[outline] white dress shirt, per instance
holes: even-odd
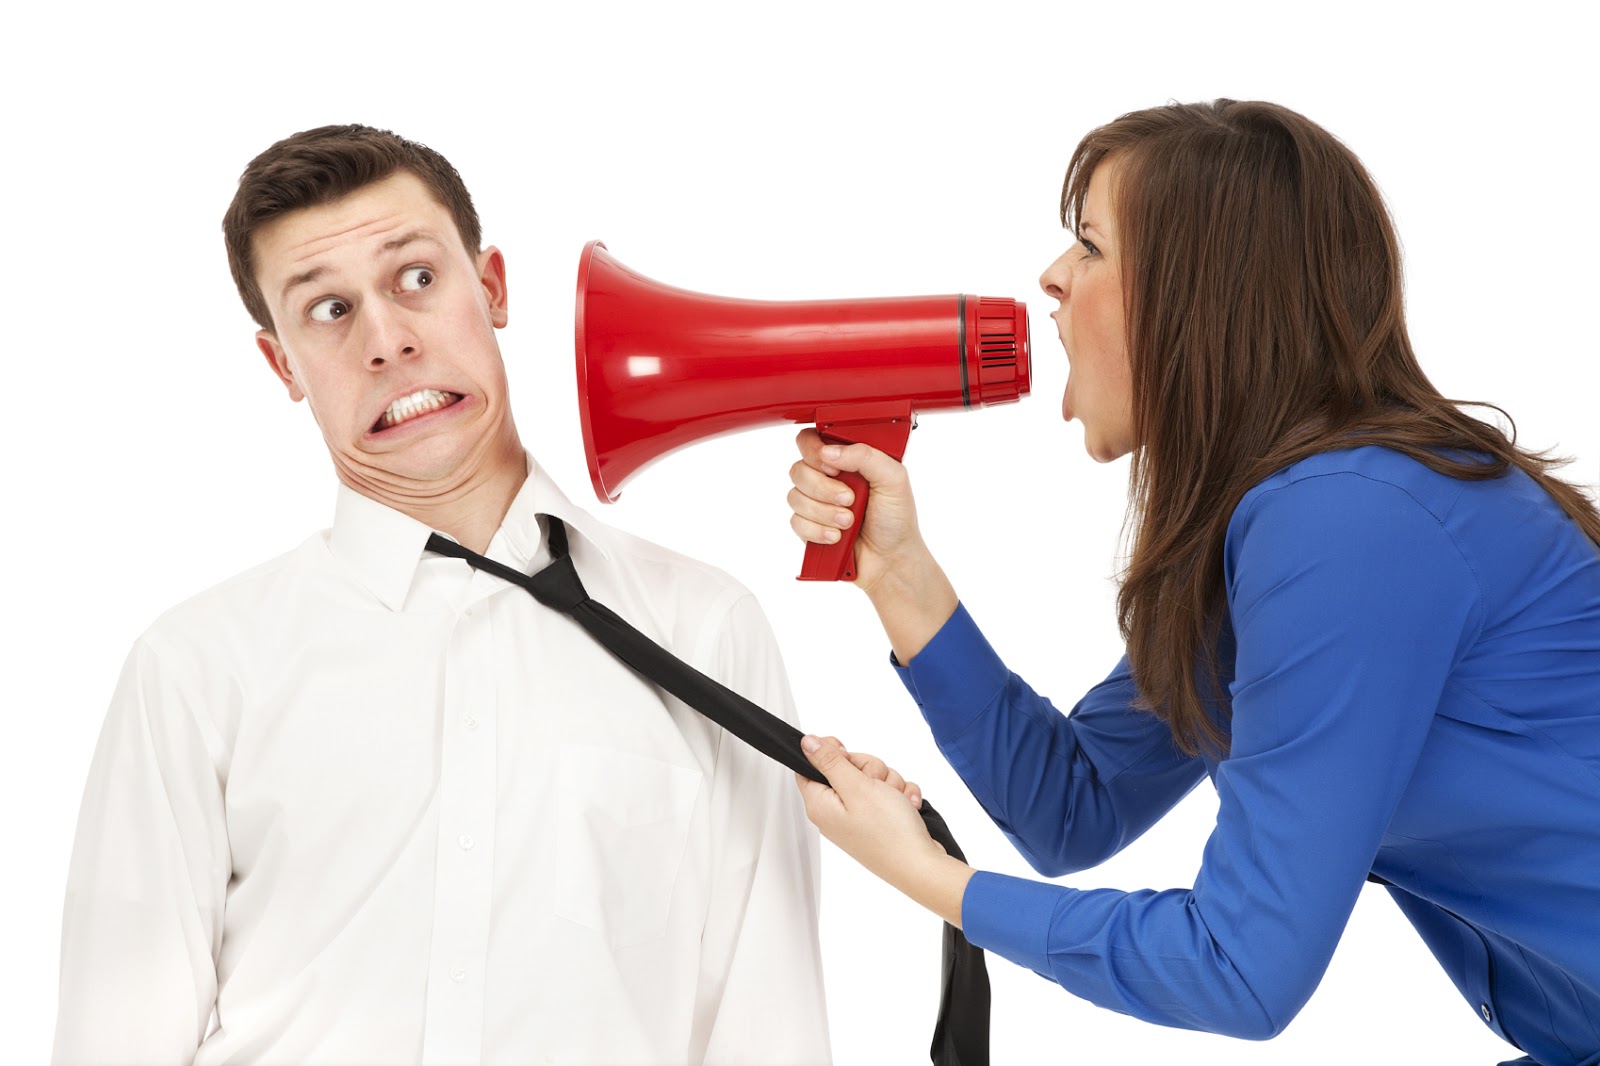
[[[789,773],[623,667],[570,620],[505,582],[424,550],[427,526],[343,487],[332,530],[166,613],[137,641],[121,677],[93,761],[77,832],[65,907],[56,1061],[224,1064],[819,1064],[830,1060],[817,934],[818,848]],[[547,563],[540,513],[567,521],[574,561],[591,594],[692,665],[792,722],[793,704],[771,630],[751,594],[718,570],[604,526],[571,504],[530,459],[530,474],[485,554],[526,573]]]

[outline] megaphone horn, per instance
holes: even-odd
[[[824,438],[837,443],[865,442],[901,459],[917,411],[975,407],[1015,401],[1030,390],[1030,349],[1026,305],[1010,299],[962,295],[785,302],[732,299],[678,289],[647,278],[617,261],[597,239],[584,246],[577,274],[575,355],[581,422],[591,481],[601,502],[613,502],[627,479],[657,459],[694,441],[771,423],[815,424]],[[854,545],[867,503],[867,484],[858,474],[839,475],[855,492],[854,521],[836,544],[807,544],[800,580],[854,580]]]

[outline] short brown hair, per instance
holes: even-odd
[[[1537,483],[1600,545],[1600,514],[1581,489],[1552,475],[1562,460],[1520,449],[1499,427],[1471,416],[1433,387],[1415,357],[1404,319],[1400,244],[1377,186],[1354,154],[1321,126],[1278,104],[1224,100],[1170,105],[1126,114],[1086,135],[1071,158],[1060,204],[1063,224],[1075,230],[1094,170],[1109,159],[1117,166],[1110,198],[1118,235],[1132,392],[1134,449],[1130,470],[1132,552],[1118,591],[1119,620],[1142,703],[1166,720],[1184,751],[1225,750],[1227,738],[1207,703],[1226,720],[1226,701],[1218,679],[1217,643],[1225,613],[1223,546],[1232,512],[1246,491],[1272,473],[1317,453],[1374,445],[1395,450],[1447,476],[1465,480],[1494,479],[1517,467]]]
[[[481,227],[471,198],[457,170],[439,152],[385,130],[354,124],[326,126],[297,133],[272,145],[249,163],[224,217],[223,227],[230,268],[242,301],[253,319],[264,329],[274,329],[269,309],[254,274],[253,236],[261,227],[290,212],[331,202],[402,170],[416,175],[453,218],[465,249],[474,254],[481,250]]]

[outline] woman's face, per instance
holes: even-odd
[[[1109,156],[1091,174],[1075,243],[1040,276],[1041,289],[1060,304],[1051,314],[1070,365],[1062,406],[1063,419],[1078,419],[1084,426],[1086,450],[1095,461],[1108,462],[1129,453],[1133,447],[1130,374],[1120,268],[1121,253],[1110,193],[1120,165]]]

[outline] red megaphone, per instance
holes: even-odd
[[[781,423],[815,424],[825,440],[841,443],[864,442],[900,459],[918,410],[970,408],[1015,401],[1030,390],[1029,338],[1026,305],[1010,299],[961,295],[796,302],[740,300],[676,289],[645,277],[615,260],[600,241],[590,241],[581,254],[577,278],[575,351],[580,415],[591,480],[602,502],[615,501],[626,479],[661,456],[697,440],[761,425]],[[800,580],[854,580],[853,548],[868,498],[866,480],[847,471],[839,476],[855,491],[854,521],[835,545],[807,544]]]

